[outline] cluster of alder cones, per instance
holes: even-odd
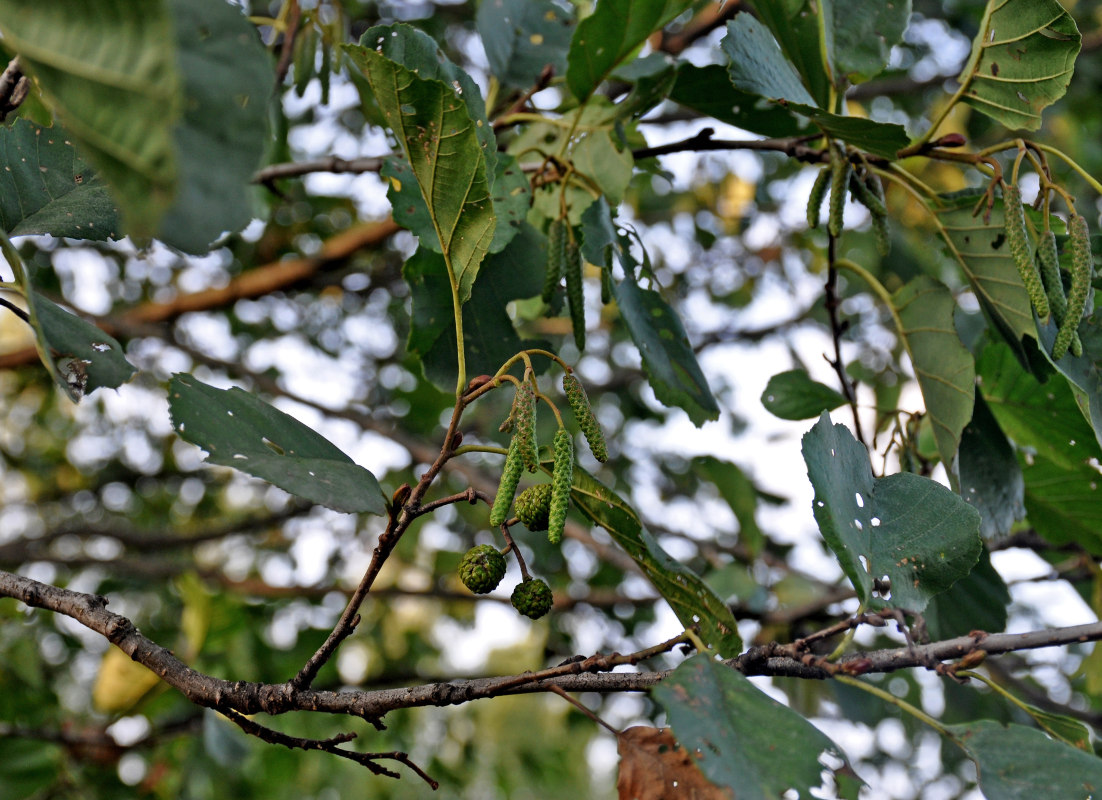
[[[535,473],[540,467],[536,437],[536,407],[538,399],[550,400],[540,394],[530,369],[518,383],[510,413],[499,430],[513,433],[489,519],[491,527],[496,529],[512,524],[507,515],[511,506],[515,509],[516,519],[534,532],[546,531],[551,544],[561,543],[573,483],[574,451],[572,434],[561,424],[554,434],[552,445],[553,462],[551,482],[530,486],[517,495],[516,491],[524,470]],[[495,590],[506,573],[505,554],[493,545],[481,544],[468,551],[459,564],[458,573],[461,580],[473,593],[484,594]],[[581,383],[569,369],[563,376],[563,390],[575,418],[595,458],[603,463],[608,457],[604,438]],[[516,586],[511,595],[511,603],[520,613],[533,619],[541,618],[551,609],[552,591],[545,581],[525,575],[523,581]]]

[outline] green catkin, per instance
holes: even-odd
[[[506,433],[512,432],[515,426],[515,423],[517,411],[517,402],[518,394],[515,392],[510,411],[508,415],[499,427],[499,432]]]
[[[599,424],[594,414],[584,389],[577,377],[572,373],[565,373],[563,377],[563,389],[576,420],[594,457],[600,462],[607,462],[608,455],[605,440]]]
[[[1068,294],[1066,314],[1055,339],[1052,356],[1057,361],[1065,355],[1072,343],[1085,308],[1090,288],[1090,283],[1093,264],[1086,220],[1081,215],[1073,215],[1069,221],[1069,243],[1072,264],[1071,273],[1071,281]],[[1082,349],[1080,341],[1078,348],[1081,354]]]
[[[581,256],[576,241],[567,241],[565,245],[564,266],[566,281],[566,291],[569,304],[575,345],[579,351],[584,351],[586,332],[584,310],[584,299]]]
[[[860,177],[855,174],[850,179],[850,186],[851,192],[856,199],[870,211],[875,242],[878,253],[882,256],[886,256],[890,253],[891,245],[891,237],[889,221],[886,206],[883,199],[883,189],[879,179],[874,173],[869,172]]]
[[[573,442],[570,433],[564,428],[559,428],[554,437],[553,442],[554,463],[551,483],[552,489],[548,519],[548,539],[553,544],[558,544],[562,539],[569,502],[573,476]]]
[[[523,463],[518,444],[518,440],[515,435],[510,444],[509,450],[504,464],[498,490],[490,514],[490,525],[495,528],[499,527],[505,522],[509,508],[513,500],[523,467]]]
[[[566,239],[566,223],[561,219],[554,219],[550,224],[547,241],[548,245],[546,271],[541,297],[545,304],[550,304],[559,286],[563,270],[564,246]]]
[[[1043,320],[1050,315],[1047,296],[1030,246],[1020,189],[1015,183],[1004,188],[1004,221],[1006,237],[1010,252],[1031,302],[1038,316]]]
[[[850,190],[854,198],[868,209],[871,215],[875,217],[884,217],[888,213],[881,196],[866,181],[871,179],[875,180],[875,175],[867,174],[862,177],[855,173],[850,176],[849,184]]]
[[[607,305],[611,302],[612,296],[612,281],[611,268],[606,266],[601,269],[601,301],[603,305]]]
[[[832,149],[831,168],[831,194],[829,199],[828,230],[831,236],[836,238],[841,235],[843,228],[844,210],[847,194],[847,187],[851,170],[851,164],[842,152],[837,149]]]
[[[528,380],[523,380],[518,387],[514,403],[515,410],[514,417],[515,432],[514,437],[519,448],[521,462],[530,472],[534,472],[539,468],[538,447],[535,434],[536,420],[536,398],[534,389]]]
[[[1049,303],[1049,307],[1057,325],[1062,325],[1066,315],[1067,303],[1060,271],[1055,232],[1048,230],[1042,233],[1037,248],[1036,254],[1042,280]]]
[[[810,228],[817,228],[819,224],[821,207],[827,188],[830,183],[832,171],[829,166],[824,166],[818,174],[812,187],[807,206],[807,223]]]

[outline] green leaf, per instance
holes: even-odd
[[[480,4],[476,18],[476,23],[492,73],[503,84],[513,88],[526,89],[536,84],[544,68],[549,65],[556,75],[563,75],[566,67],[566,57],[575,23],[563,8],[550,0],[487,0]]]
[[[496,221],[489,191],[487,153],[480,144],[478,130],[466,104],[467,90],[460,96],[452,86],[439,80],[422,78],[417,73],[374,50],[359,46],[344,46],[351,61],[364,72],[389,125],[394,132],[413,170],[449,270],[457,284],[461,302],[468,299],[480,265],[493,239]],[[390,31],[382,37],[388,42],[392,32],[396,40],[407,33],[408,25],[368,31]]]
[[[863,782],[856,776],[839,747],[801,715],[765,694],[741,673],[700,653],[681,664],[652,691],[656,700],[664,707],[677,740],[688,751],[697,753],[696,765],[713,784],[734,790],[740,800],[776,800],[793,790],[801,797],[819,795],[812,791],[823,784],[824,760],[843,764],[835,770],[841,792],[838,796],[854,797]]]
[[[1088,462],[1070,468],[1057,465],[1039,456],[1035,456],[1023,466],[1027,518],[1039,535],[1056,544],[1076,543],[1095,554],[1102,554],[1102,475]]]
[[[207,253],[211,243],[225,232],[238,232],[253,219],[251,180],[269,145],[269,107],[275,83],[274,66],[254,27],[237,7],[222,0],[170,0],[168,5],[172,15],[182,83],[183,117],[172,131],[178,160],[178,183],[174,201],[159,224],[156,237],[174,247],[193,254]]]
[[[750,15],[743,12],[727,23],[727,34],[722,41],[722,49],[729,59],[729,74],[735,87],[749,94],[788,104],[793,103],[813,107],[818,105],[803,83],[799,74],[766,24]]]
[[[1093,458],[1102,458],[1102,451],[1090,426],[1079,411],[1072,391],[1067,382],[1050,375],[1046,383],[1039,383],[1036,377],[1023,370],[1010,348],[1001,342],[987,342],[980,354],[977,364],[981,390],[1001,429],[1021,449],[1027,449],[1048,461],[1065,469],[1074,469]]]
[[[820,39],[819,6],[814,0],[759,0],[753,4],[757,15],[769,28],[784,56],[795,68],[814,100],[814,105],[825,108],[829,102],[830,82],[824,70]]]
[[[987,541],[1009,535],[1013,524],[1025,516],[1023,477],[1014,451],[981,394],[977,393],[972,418],[963,431],[959,451],[959,469],[960,493],[964,500],[977,509],[981,516],[981,534]]]
[[[935,641],[966,635],[972,631],[1000,632],[1006,628],[1008,617],[1007,608],[1011,600],[1008,588],[1002,578],[992,565],[989,553],[985,548],[977,564],[968,575],[955,583],[946,591],[932,598],[923,614],[930,637]]]
[[[867,451],[843,425],[833,425],[825,411],[819,422],[803,438],[803,454],[815,492],[814,515],[826,542],[834,552],[864,605],[882,604],[872,593],[874,579],[890,579],[890,606],[921,613],[932,596],[944,591],[971,571],[981,552],[978,512],[941,484],[911,473],[897,473],[880,479],[873,476]]]
[[[136,370],[125,358],[121,344],[100,328],[66,311],[34,290],[32,274],[6,236],[0,235],[0,248],[13,271],[17,282],[22,288],[28,305],[29,322],[35,334],[35,345],[40,359],[57,384],[65,391],[73,402],[79,402],[85,394],[101,387],[116,388],[130,379]]]
[[[970,724],[950,726],[951,733],[956,736],[977,766],[979,786],[985,797],[1003,800],[1035,800],[1039,797],[1087,799],[1096,796],[1102,784],[1102,759],[1064,743],[1051,739],[1040,731],[1015,724],[1004,726],[989,720],[979,720]]]
[[[766,409],[779,418],[789,420],[798,420],[816,418],[825,410],[832,410],[846,403],[845,397],[832,388],[811,379],[806,370],[797,369],[774,375],[769,381],[761,397],[761,402]]]
[[[1071,16],[1054,0],[989,0],[983,21],[973,43],[971,55],[958,79],[964,90],[962,100],[1011,129],[1037,130],[1041,125],[1041,111],[1064,95],[1073,73],[1075,59],[1081,48],[1081,36]]]
[[[701,638],[724,657],[735,657],[742,648],[735,621],[729,609],[696,573],[670,556],[643,526],[634,510],[616,494],[579,466],[575,464],[571,496],[578,509],[596,524],[606,529],[620,547],[627,552],[667,602],[685,627],[697,627]],[[551,474],[550,463],[545,461],[543,470]]]
[[[612,213],[606,198],[602,196],[589,206],[581,216],[581,253],[586,262],[606,268],[611,266],[612,253],[618,245],[618,239]]]
[[[527,216],[531,201],[530,183],[512,155],[500,153],[497,162],[498,173],[493,184],[491,199],[497,221],[488,253],[499,253],[514,237]],[[398,223],[415,234],[423,245],[438,253],[442,252],[433,222],[412,169],[404,158],[386,157],[380,175],[389,180],[388,197],[392,205],[393,215]]]
[[[224,390],[205,384],[188,374],[178,373],[170,381],[168,401],[173,426],[181,438],[206,450],[211,463],[234,468],[263,479],[294,495],[338,511],[381,514],[385,512],[384,498],[376,479],[369,471],[357,465],[335,445],[302,423],[237,387]]]
[[[567,85],[576,98],[584,102],[610,73],[636,50],[651,35],[692,5],[691,0],[601,0],[592,14],[577,25],[570,45],[566,78]]]
[[[487,175],[493,175],[496,168],[497,149],[495,135],[486,115],[485,102],[478,86],[468,74],[449,59],[433,38],[424,32],[406,24],[374,26],[362,35],[358,47],[349,46],[345,49],[370,50],[416,74],[421,79],[439,81],[454,89],[465,105],[487,163]]]
[[[1068,716],[1049,712],[1032,705],[1025,704],[1025,711],[1030,715],[1040,728],[1052,737],[1080,750],[1092,753],[1090,729],[1083,722]]]
[[[17,119],[11,127],[0,128],[0,224],[9,235],[45,234],[87,239],[120,238],[118,212],[103,182],[97,179],[95,171],[80,159],[66,133],[58,127],[43,128],[25,119]]]
[[[830,35],[828,48],[836,85],[842,86],[843,81],[854,84],[866,81],[880,73],[887,65],[892,47],[902,42],[903,34],[909,23],[911,12],[911,0],[847,0],[839,5],[836,0],[822,0],[822,9],[828,21],[826,27]]]
[[[727,34],[720,45],[729,59],[728,69],[732,82],[737,89],[781,104],[790,111],[806,116],[823,131],[852,145],[884,158],[893,159],[898,151],[908,144],[909,139],[903,126],[829,113],[816,106],[796,71],[764,24],[746,14],[740,14],[727,25]]]
[[[1102,446],[1102,312],[1097,311],[1079,324],[1078,332],[1083,348],[1083,354],[1078,357],[1069,354],[1054,363],[1056,368],[1074,386],[1081,390],[1086,402],[1086,411],[1097,442]],[[1046,353],[1051,353],[1057,330],[1054,319],[1039,326],[1039,334]]]
[[[622,281],[613,284],[613,293],[630,336],[640,352],[644,369],[657,398],[667,406],[678,407],[686,411],[693,423],[699,427],[706,421],[718,419],[719,409],[702,373],[681,322],[675,311],[654,290],[640,288],[630,275]]]
[[[32,74],[56,109],[73,140],[111,188],[123,213],[128,231],[143,239],[153,236],[177,189],[177,159],[172,131],[182,110],[171,16],[167,4],[158,0],[126,5],[109,0],[61,0],[44,4],[28,4],[19,0],[0,0],[0,27],[6,47],[18,54],[22,67]]]
[[[677,77],[669,97],[672,101],[720,121],[750,132],[769,137],[781,137],[799,135],[809,132],[807,126],[785,109],[755,94],[739,90],[733,86],[727,68],[717,64],[698,66],[685,63],[678,68]]]
[[[963,429],[971,418],[974,404],[974,360],[957,335],[954,322],[955,299],[944,285],[926,276],[921,276],[906,284],[891,297],[901,328],[900,332],[921,389],[939,453],[953,485],[957,485],[956,455]]]
[[[5,736],[0,741],[0,784],[4,787],[6,800],[32,800],[52,794],[57,790],[68,760],[62,747],[52,743],[20,738],[15,736]]]
[[[724,501],[729,505],[739,524],[739,542],[756,551],[765,544],[765,536],[756,522],[756,514],[760,493],[752,481],[735,464],[710,456],[703,456],[692,459],[692,469],[699,475],[715,485]]]
[[[626,147],[618,148],[609,131],[593,131],[580,140],[571,150],[572,161],[578,172],[587,177],[597,186],[611,205],[618,206],[631,180],[634,162],[631,151]]]
[[[507,360],[521,349],[549,348],[548,342],[520,338],[506,310],[509,301],[538,295],[541,291],[546,261],[546,239],[530,225],[524,222],[520,232],[501,253],[490,255],[485,261],[473,288],[470,301],[463,310],[466,363],[469,375],[492,374]],[[446,270],[442,257],[421,247],[404,265],[403,274],[411,288],[413,311],[407,348],[420,358],[426,376],[443,389],[454,383],[457,366],[454,321]]]
[[[968,192],[943,199],[944,203],[933,208],[943,228],[950,257],[958,264],[967,277],[983,311],[1006,341],[1017,350],[1019,359],[1024,362],[1026,357],[1021,342],[1023,336],[1036,336],[1030,302],[1006,242],[1002,202],[998,200],[987,219],[982,211],[978,216],[972,213],[981,193]]]

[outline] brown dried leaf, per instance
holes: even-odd
[[[665,729],[636,726],[626,730],[618,736],[618,746],[621,762],[617,787],[619,800],[734,800],[731,791],[712,785],[697,768],[690,754],[678,745],[671,732]]]

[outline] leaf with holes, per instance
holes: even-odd
[[[1012,257],[1006,240],[1002,201],[998,200],[988,216],[972,213],[981,193],[970,190],[944,198],[932,209],[940,224],[950,257],[958,264],[968,279],[982,309],[1006,342],[1016,350],[1019,360],[1025,362],[1026,357],[1021,341],[1023,336],[1037,336],[1030,301]]]
[[[863,604],[877,606],[886,604],[914,612],[922,612],[932,596],[944,591],[970,572],[981,554],[980,514],[954,493],[932,480],[908,472],[875,479],[866,450],[844,426],[832,424],[827,412],[803,438],[803,454],[815,492],[814,514],[824,538],[837,557]],[[874,582],[883,581],[891,590],[882,592],[884,599],[873,595]]]
[[[971,55],[958,79],[963,88],[962,100],[1011,129],[1037,130],[1041,125],[1041,111],[1063,96],[1071,79],[1082,38],[1073,19],[1056,0],[989,0],[983,20],[973,42]]]
[[[87,239],[120,238],[118,211],[103,181],[98,179],[94,170],[81,159],[65,131],[58,126],[44,128],[24,119],[18,119],[10,127],[0,128],[0,223],[9,235],[45,234]]]
[[[169,407],[174,427],[181,438],[206,450],[211,463],[232,467],[265,480],[290,493],[317,504],[348,513],[364,512],[380,514],[385,512],[384,497],[375,477],[367,470],[357,465],[335,445],[302,423],[239,388],[224,390],[205,384],[188,374],[180,373],[173,377],[169,386]]]
[[[684,627],[698,627],[700,637],[726,657],[733,657],[741,651],[741,641],[731,611],[696,573],[670,556],[643,527],[636,512],[622,499],[578,465],[574,467],[571,498],[585,516],[608,531],[619,546],[627,552],[671,607]],[[548,459],[542,462],[543,470],[551,475],[552,461]]]
[[[124,358],[122,344],[97,326],[65,310],[34,290],[33,270],[26,265],[5,235],[0,232],[0,249],[11,267],[27,301],[29,322],[35,333],[35,344],[39,357],[55,381],[74,402],[79,402],[85,394],[99,388],[116,388],[129,380],[137,370]]]
[[[954,487],[959,484],[956,457],[963,429],[971,419],[974,403],[974,359],[961,342],[954,325],[955,301],[951,292],[942,284],[925,275],[909,282],[892,295],[892,303],[901,328],[900,333],[920,386],[940,456]]]
[[[833,770],[838,792],[830,796],[856,798],[862,784],[835,743],[798,713],[770,697],[739,672],[705,654],[698,654],[683,663],[652,692],[656,700],[665,708],[675,736],[686,750],[699,752],[697,766],[712,783],[736,790],[738,800],[772,800],[796,791],[798,797],[805,797],[822,784],[826,760],[840,765]]]

